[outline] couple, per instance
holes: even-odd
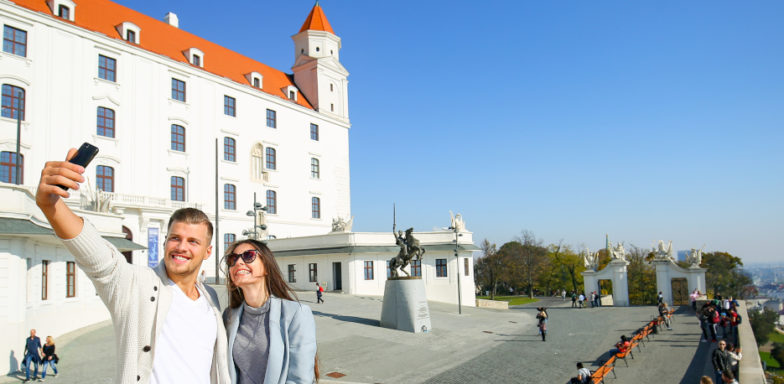
[[[99,295],[111,314],[114,326],[118,358],[115,383],[313,383],[319,377],[316,353],[315,322],[310,308],[295,301],[295,295],[284,281],[270,250],[261,241],[245,240],[232,244],[226,251],[224,266],[228,272],[229,307],[221,315],[216,292],[197,280],[202,262],[211,256],[213,228],[206,214],[197,209],[186,208],[175,211],[169,220],[163,261],[154,269],[128,264],[118,250],[102,238],[94,226],[72,212],[62,200],[70,195],[60,185],[76,190],[83,181],[84,168],[66,161],[52,161],[45,164],[36,195],[36,202],[57,235],[95,286]],[[71,148],[66,159],[72,158],[76,151]]]

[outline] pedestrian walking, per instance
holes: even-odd
[[[39,364],[41,363],[42,347],[40,340],[36,335],[36,330],[31,328],[30,337],[26,338],[26,341],[24,349],[24,364],[26,368],[26,377],[24,382],[30,381],[31,364],[34,364],[35,368],[34,367],[33,381],[37,378],[38,374]]]
[[[42,347],[43,355],[43,364],[42,373],[40,381],[44,381],[46,377],[48,366],[51,366],[53,371],[54,372],[52,376],[56,377],[58,373],[58,370],[56,365],[59,361],[59,359],[55,352],[55,344],[53,339],[51,336],[47,336],[45,345]]]
[[[662,318],[663,319],[667,329],[672,330],[670,323],[669,313],[669,309],[666,303],[662,302],[663,303],[660,303],[658,307],[659,313]]]
[[[565,301],[566,293],[565,289],[562,289],[561,291],[562,301]]]
[[[657,298],[658,300],[658,304],[664,303],[663,302],[664,300],[662,291],[659,291],[658,294]]]
[[[316,283],[317,287],[316,290],[317,300],[317,304],[320,303],[324,303],[323,296],[324,289],[323,288],[317,281]]]
[[[723,373],[729,373],[731,376],[731,358],[726,349],[726,341],[723,340],[718,343],[718,348],[713,351],[711,359],[715,374],[716,382],[719,383],[725,382],[722,379]]]
[[[538,321],[538,326],[541,337],[543,342],[546,341],[547,326],[547,322],[548,316],[546,311],[544,307],[540,307],[536,309],[539,311],[536,317]]]
[[[573,290],[571,294],[572,306],[570,307],[575,308],[577,307],[577,296],[575,292]]]
[[[581,293],[579,296],[579,308],[583,308],[584,307],[585,295]]]

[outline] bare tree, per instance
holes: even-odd
[[[538,240],[532,232],[527,230],[523,230],[517,240],[522,245],[519,262],[520,261],[524,278],[525,278],[528,291],[529,298],[533,298],[534,277],[540,268],[546,261],[547,250],[543,245],[542,240]]]
[[[497,254],[497,249],[496,244],[490,242],[485,238],[480,245],[480,247],[482,254],[475,264],[475,274],[482,288],[491,287],[490,292],[490,296],[491,300],[494,299],[500,274],[501,265],[500,260],[500,255]]]

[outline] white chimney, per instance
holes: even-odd
[[[168,24],[177,28],[178,28],[179,24],[178,18],[176,14],[172,12],[168,12],[164,17],[164,21],[168,23]]]

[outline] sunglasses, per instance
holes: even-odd
[[[246,265],[252,263],[260,252],[254,249],[250,249],[240,254],[234,253],[227,255],[227,263],[229,268],[233,267],[240,257]]]

